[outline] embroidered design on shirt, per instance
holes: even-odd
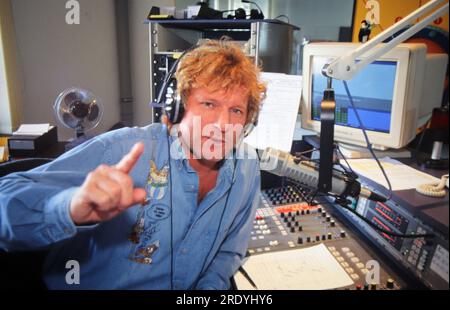
[[[138,212],[136,221],[128,238],[133,245],[130,252],[129,259],[135,262],[146,264],[151,264],[152,260],[151,256],[160,247],[160,241],[158,240],[152,242],[153,236],[159,229],[159,222],[169,216],[171,210],[168,206],[154,202],[162,199],[165,195],[170,171],[168,164],[163,165],[162,169],[158,169],[154,161],[150,159],[150,170],[147,179],[146,192],[147,190],[147,198],[140,208]]]
[[[153,260],[152,261],[152,256],[160,246],[160,244],[159,240],[154,241],[154,242],[147,246],[138,247],[137,251],[136,251],[134,256],[130,258],[136,262],[144,264],[151,264]]]
[[[159,200],[163,198],[165,194],[168,183],[169,167],[166,163],[159,171],[154,161],[150,159],[150,170],[147,181],[147,195],[149,199],[154,200]]]

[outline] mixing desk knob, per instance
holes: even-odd
[[[322,240],[326,240],[326,235],[322,235]]]
[[[318,213],[321,213],[322,212],[322,208],[320,206],[317,210]]]
[[[332,238],[332,233],[328,233],[327,236],[328,240],[331,240]]]
[[[311,238],[308,236],[306,239],[307,243],[311,242]]]
[[[327,216],[325,211],[322,211],[321,215],[322,213],[322,217],[326,217]]]
[[[295,227],[291,227],[290,232],[293,233],[295,232]]]
[[[331,227],[335,227],[335,222],[336,221],[332,220],[330,222]]]
[[[326,216],[326,221],[329,222],[331,221],[331,217],[330,216]]]
[[[346,236],[346,232],[342,230],[340,233],[340,236],[343,238],[347,237]]]
[[[299,233],[300,232],[303,231],[303,227],[300,225],[298,228]]]
[[[298,237],[298,241],[297,239],[298,244],[303,244],[303,238],[302,237]]]
[[[316,237],[316,241],[320,241],[320,235],[317,235]]]

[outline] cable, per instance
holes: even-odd
[[[372,156],[378,165],[388,185],[388,195],[387,200],[390,200],[392,197],[392,186],[388,177],[384,169],[379,161],[379,160],[373,150],[371,144],[367,135],[366,130],[362,122],[358,112],[355,106],[346,81],[344,80],[343,79],[344,86],[351,105],[354,111],[364,136],[365,140],[367,144],[367,147]]]
[[[285,17],[287,19],[287,23],[290,24],[290,20],[288,16],[283,14],[279,15],[272,19],[279,19],[281,17]]]
[[[421,194],[426,196],[439,198],[444,197],[445,197],[446,193],[445,187],[447,181],[449,177],[449,174],[447,174],[442,176],[440,181],[439,183],[423,184],[419,185],[416,189],[417,192]]]
[[[173,185],[172,172],[171,166],[170,145],[170,131],[168,128],[167,136],[168,158],[169,171],[170,185],[169,197],[170,201],[170,220],[171,224],[170,229],[170,245],[171,259],[170,278],[170,289],[173,290],[173,265],[174,261],[173,254],[173,193],[172,189]]]

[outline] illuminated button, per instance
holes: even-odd
[[[356,268],[357,266],[360,270],[361,269],[365,268],[365,265],[362,263],[356,263]]]
[[[333,246],[329,246],[331,247],[328,247],[329,251],[334,251],[337,249]]]
[[[357,257],[353,257],[350,259],[354,264],[355,262],[355,264],[359,262],[359,258]]]
[[[341,248],[342,252],[346,253],[350,251],[350,248],[346,247],[342,247],[344,248]]]
[[[362,268],[361,271],[364,275],[368,273],[370,271],[366,268]]]
[[[342,256],[338,256],[337,258],[336,256],[336,260],[339,262],[343,262],[345,260]]]
[[[271,246],[277,246],[279,244],[278,240],[272,240],[274,241],[270,241],[269,244]]]
[[[349,264],[346,262],[341,262],[341,266],[345,268],[349,267]]]
[[[347,273],[351,274],[354,273],[354,269],[350,267],[345,269]]]
[[[347,257],[351,258],[355,256],[356,255],[352,252],[347,252],[346,255]]]
[[[358,280],[359,279],[359,275],[355,273],[351,273],[353,274],[350,274],[350,277],[354,280]],[[359,289],[361,289],[361,286],[359,286]]]

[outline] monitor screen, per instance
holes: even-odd
[[[351,80],[347,82],[355,106],[363,123],[364,127],[368,130],[385,133],[390,133],[391,116],[397,67],[397,61],[375,61],[365,68]],[[360,128],[359,124],[344,87],[343,81],[333,80],[333,88],[335,92],[336,110],[335,119],[335,124],[356,128]],[[331,59],[321,56],[314,56],[312,64],[313,75],[312,76],[312,98],[311,119],[320,121],[320,105],[323,98],[323,92],[327,85],[327,79],[321,73],[322,67]]]

